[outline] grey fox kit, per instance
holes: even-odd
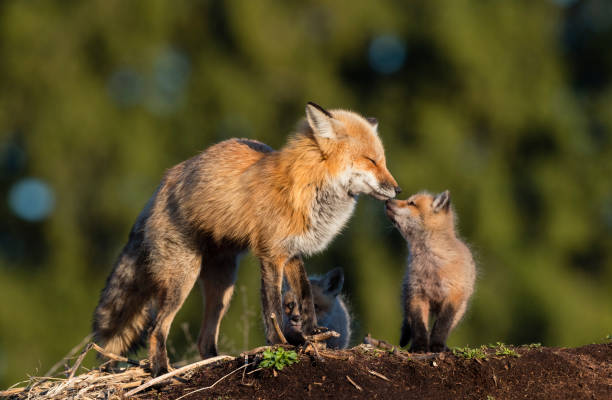
[[[465,313],[468,301],[473,292],[476,271],[470,250],[457,236],[455,230],[455,215],[450,203],[450,193],[446,191],[435,196],[425,192],[416,194],[405,200],[391,200],[386,202],[386,213],[409,244],[410,253],[402,290],[404,316],[400,341],[402,347],[411,342],[410,352],[438,352],[447,350],[446,341],[449,334]],[[437,317],[429,334],[429,314]]]
[[[351,334],[351,322],[349,310],[341,294],[344,281],[344,276],[342,268],[336,268],[321,276],[313,276],[309,277],[312,289],[314,303],[317,320],[320,326],[338,332],[340,337],[327,339],[327,347],[337,349],[344,349],[348,347]],[[290,342],[299,340],[301,332],[301,312],[295,293],[285,285],[285,290],[283,298],[284,315],[283,324],[283,333]]]

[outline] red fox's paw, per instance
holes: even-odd
[[[168,364],[167,360],[166,362],[158,363],[154,363],[151,367],[151,374],[153,377],[157,377],[172,371],[174,369]]]

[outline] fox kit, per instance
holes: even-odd
[[[411,342],[410,352],[438,352],[448,350],[445,343],[450,332],[460,320],[465,312],[468,301],[473,291],[475,279],[475,266],[470,250],[457,236],[455,230],[455,214],[451,207],[449,191],[434,196],[428,193],[420,193],[412,196],[406,200],[391,200],[386,202],[386,213],[409,244],[410,254],[402,289],[404,316],[400,341],[402,347]],[[428,328],[430,314],[437,317],[430,334]]]
[[[263,143],[246,139],[231,139],[212,146],[200,154],[169,169],[132,228],[127,242],[108,279],[95,312],[93,328],[96,340],[108,351],[120,354],[137,347],[142,337],[149,335],[149,351],[153,374],[157,375],[169,369],[166,340],[173,319],[196,281],[200,281],[205,300],[203,318],[198,344],[201,357],[215,356],[220,322],[227,309],[233,292],[239,254],[250,248],[261,262],[261,293],[267,341],[272,344],[279,342],[270,315],[282,316],[281,286],[284,274],[302,307],[302,328],[307,334],[317,329],[317,324],[311,290],[301,257],[322,251],[346,223],[353,211],[358,194],[367,194],[381,200],[393,198],[399,190],[396,182],[386,167],[384,150],[377,133],[377,122],[345,110],[327,110],[309,102],[306,108],[306,119],[281,150],[275,151]]]
[[[344,349],[348,347],[351,335],[350,316],[348,309],[340,293],[344,282],[344,274],[342,268],[335,268],[323,276],[314,276],[309,278],[311,284],[316,316],[319,326],[335,331],[341,335],[337,338],[331,338],[327,340],[327,346],[336,349]],[[283,298],[284,315],[283,324],[283,332],[289,341],[296,341],[296,335],[299,340],[301,329],[301,308],[295,294],[290,288],[286,288]]]

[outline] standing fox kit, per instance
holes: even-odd
[[[402,289],[404,316],[400,341],[402,347],[411,342],[410,352],[438,352],[448,350],[445,343],[449,334],[465,313],[468,301],[473,292],[476,271],[470,249],[456,236],[455,225],[455,214],[451,207],[449,191],[434,196],[428,193],[420,193],[412,196],[406,200],[391,200],[386,202],[386,213],[409,244],[410,254]],[[437,317],[429,333],[429,315]]]
[[[348,347],[351,335],[350,314],[341,294],[344,281],[344,274],[342,268],[336,268],[321,276],[313,276],[309,278],[311,284],[316,316],[318,322],[322,327],[339,333],[341,337],[331,338],[326,341],[328,347],[336,349],[344,349]],[[287,287],[283,296],[284,315],[283,320],[283,333],[290,342],[301,336],[301,308],[294,291]]]
[[[317,326],[311,289],[301,257],[322,251],[346,223],[352,214],[358,194],[367,194],[381,200],[393,198],[399,190],[396,182],[386,167],[384,150],[377,133],[377,122],[345,110],[327,110],[309,102],[306,108],[306,120],[281,150],[275,151],[263,143],[246,139],[231,139],[212,146],[200,154],[169,169],[132,228],[129,238],[108,279],[95,312],[93,328],[96,340],[108,351],[120,354],[137,347],[141,338],[149,335],[149,354],[154,376],[170,369],[166,349],[166,341],[172,321],[196,281],[200,281],[204,296],[204,313],[198,344],[200,355],[205,358],[216,355],[220,322],[227,309],[233,292],[239,254],[250,248],[261,262],[261,294],[267,341],[272,344],[279,343],[270,315],[282,316],[281,288],[284,275],[302,307],[302,331],[310,334]]]

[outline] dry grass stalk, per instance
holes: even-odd
[[[172,371],[158,377],[150,380],[138,387],[130,391],[125,394],[127,397],[132,396],[137,393],[158,383],[162,382],[174,376],[179,375],[194,369],[210,364],[220,361],[227,360],[232,360],[235,358],[230,356],[225,355],[221,355],[197,362]]]

